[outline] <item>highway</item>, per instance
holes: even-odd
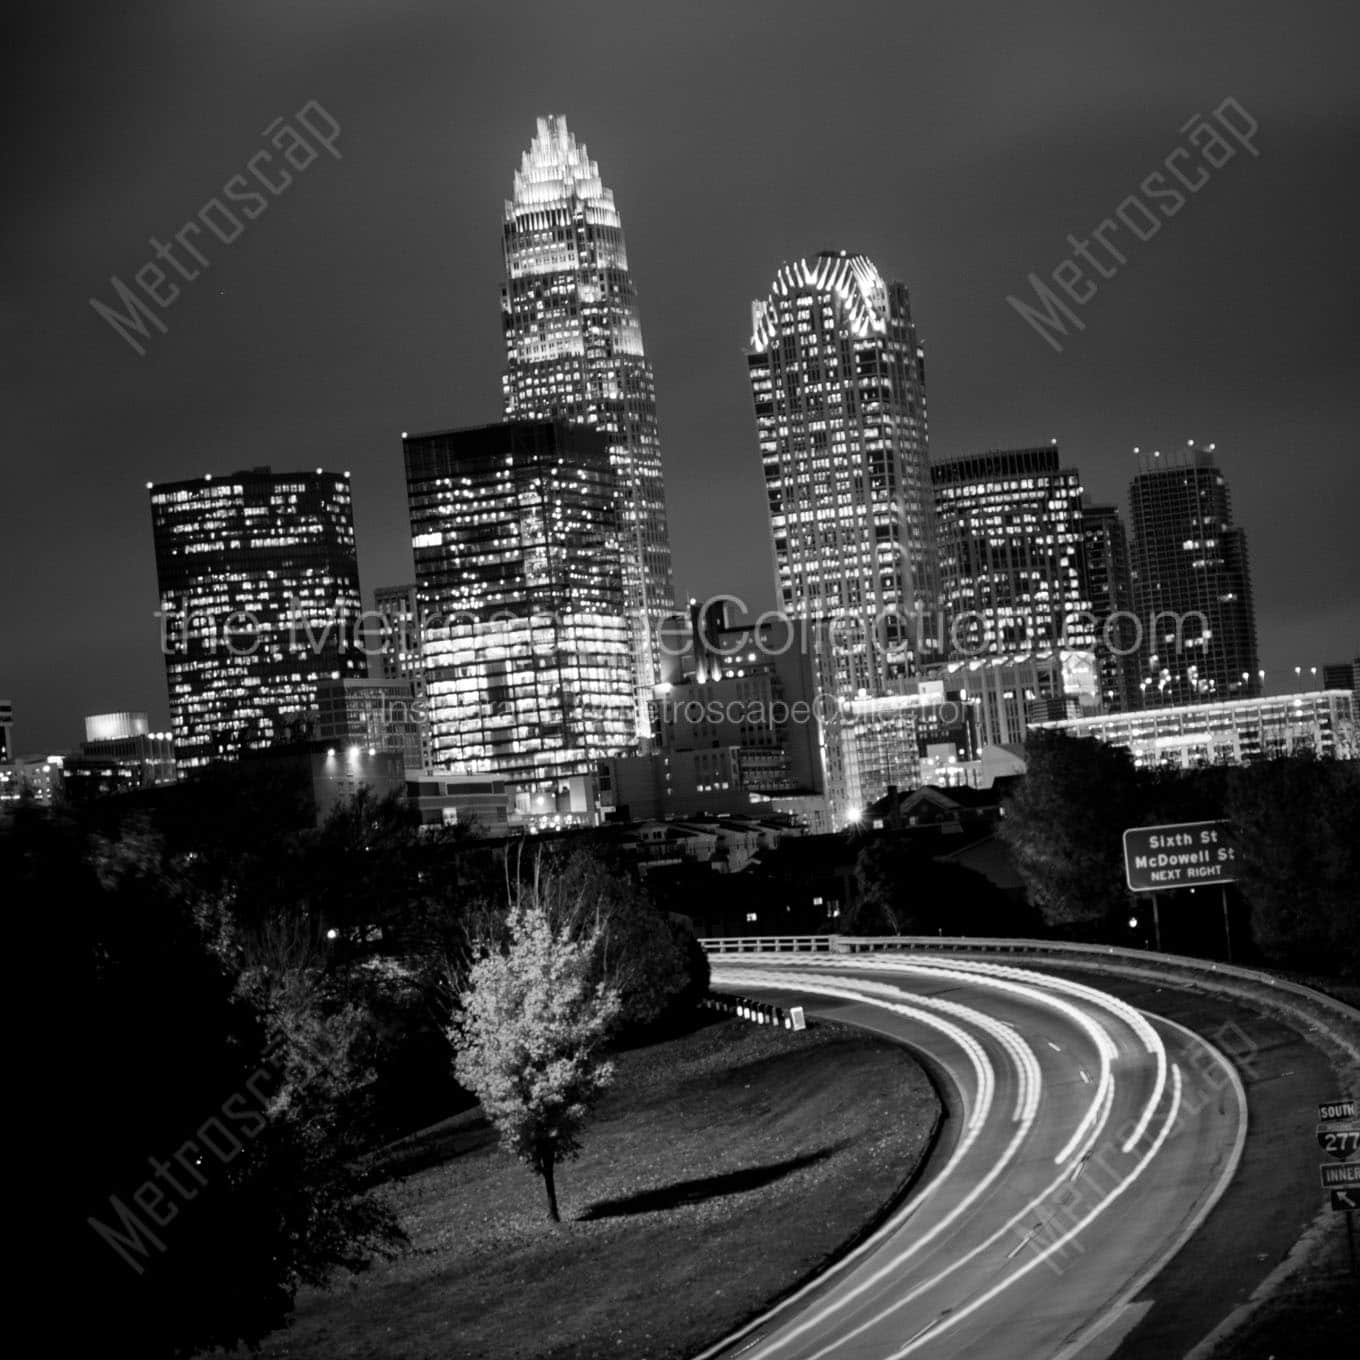
[[[882,1033],[913,1047],[935,1078],[949,1114],[919,1186],[877,1232],[821,1277],[705,1356],[730,1360],[893,1360],[914,1355],[926,1360],[1099,1360],[1112,1354],[1149,1305],[1131,1302],[1203,1221],[1234,1175],[1246,1136],[1247,1106],[1241,1081],[1227,1058],[1187,1029],[1074,979],[969,957],[711,955],[714,988],[793,1004]]]

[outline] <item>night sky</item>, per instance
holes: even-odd
[[[926,352],[932,458],[1058,439],[1091,494],[1125,506],[1134,448],[1214,441],[1249,539],[1267,689],[1292,689],[1294,668],[1350,657],[1360,645],[1357,267],[1360,10],[1350,3],[1093,4],[737,2],[686,4],[216,3],[37,5],[6,30],[10,194],[4,229],[4,595],[8,621],[0,693],[14,700],[19,751],[64,751],[80,740],[83,713],[142,708],[168,726],[146,482],[261,465],[352,470],[363,589],[410,578],[400,433],[499,418],[501,207],[539,114],[563,113],[617,195],[657,386],[677,587],[683,596],[729,590],[761,609],[773,603],[768,531],[743,358],[750,308],[782,261],[829,247],[863,252],[909,287]],[[1006,303],[1032,269],[1045,274],[1181,143],[1181,125],[1231,96],[1259,120],[1259,159],[1239,153],[1079,311],[1086,326],[1055,353]],[[209,267],[183,289],[141,358],[88,305],[153,258],[148,236],[169,237],[265,144],[264,129],[314,100],[340,121],[339,160],[320,156],[230,245],[207,240]]]

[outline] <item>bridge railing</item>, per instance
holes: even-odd
[[[1127,965],[1149,966],[1208,974],[1224,979],[1271,989],[1285,1005],[1302,1003],[1343,1024],[1343,1035],[1337,1036],[1354,1055],[1360,1056],[1360,1011],[1336,998],[1293,981],[1232,964],[1118,946],[1042,940],[971,937],[847,936],[835,935],[719,937],[701,938],[700,943],[710,955],[801,952],[846,954],[882,952],[979,953],[1092,959]]]

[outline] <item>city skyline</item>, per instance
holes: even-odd
[[[1293,66],[1261,75],[1247,58],[1268,20],[1245,14],[1193,63],[1143,33],[1134,44],[1151,86],[1111,51],[1126,34],[1121,19],[1082,17],[1067,37],[1088,71],[1064,94],[1017,105],[1017,119],[1000,129],[995,104],[1030,88],[1016,78],[996,84],[1004,42],[943,30],[939,66],[910,97],[928,130],[886,177],[885,141],[866,128],[862,147],[833,162],[820,130],[801,117],[764,157],[736,110],[758,108],[774,89],[740,19],[723,35],[668,33],[680,73],[725,39],[744,77],[709,82],[717,107],[694,112],[681,144],[656,114],[632,115],[640,74],[603,97],[589,67],[562,72],[555,19],[529,40],[513,94],[463,129],[446,115],[477,106],[439,81],[412,103],[356,101],[366,25],[334,19],[334,62],[307,84],[310,66],[282,60],[257,91],[229,83],[210,111],[186,75],[214,44],[245,53],[246,36],[186,22],[176,62],[149,71],[148,103],[125,112],[110,173],[132,174],[138,192],[52,186],[85,134],[52,129],[22,171],[36,210],[14,229],[32,265],[12,292],[23,343],[10,404],[13,447],[24,448],[12,494],[28,511],[10,530],[14,562],[36,561],[58,522],[102,554],[101,593],[84,590],[72,568],[55,561],[17,593],[16,635],[36,638],[41,665],[9,650],[0,691],[15,700],[19,748],[69,745],[83,713],[126,708],[166,714],[154,629],[154,569],[137,506],[144,480],[173,480],[260,462],[353,468],[364,585],[405,579],[398,431],[477,423],[497,415],[500,356],[496,338],[497,204],[535,116],[557,107],[606,161],[629,232],[657,381],[679,592],[702,597],[728,588],[768,606],[759,471],[740,353],[747,307],[779,264],[834,241],[872,257],[886,276],[907,278],[928,354],[934,459],[1058,438],[1092,496],[1124,506],[1133,446],[1175,448],[1192,435],[1217,442],[1251,546],[1267,689],[1355,651],[1354,550],[1345,519],[1356,470],[1344,456],[1354,413],[1349,380],[1354,328],[1341,310],[1355,265],[1328,230],[1346,192],[1327,172],[1356,100],[1337,53],[1304,34],[1291,35]],[[1135,183],[1146,153],[1165,154],[1186,118],[1232,93],[1262,123],[1261,159],[1240,158],[1084,311],[1085,330],[1054,356],[1003,302],[1020,278]],[[85,299],[145,259],[147,237],[189,212],[251,153],[259,126],[315,98],[340,122],[342,160],[315,168],[166,316],[173,332],[141,359],[89,310]],[[96,21],[51,42],[92,79],[86,100],[163,35],[122,30],[111,44]],[[980,73],[960,86],[961,118],[929,118],[929,98],[966,69],[965,53]],[[1278,326],[1269,381],[1260,380],[1256,312],[1267,305]],[[398,175],[383,146],[395,137],[412,151]],[[1064,117],[1074,136],[1059,152],[1046,132]],[[491,19],[465,39],[500,47]],[[174,109],[174,124],[149,123],[152,105]],[[1318,99],[1330,100],[1329,123],[1308,121]],[[75,477],[53,475],[69,453]],[[710,187],[693,193],[701,165]]]

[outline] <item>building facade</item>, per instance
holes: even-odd
[[[1192,447],[1182,455],[1144,457],[1130,488],[1131,570],[1135,612],[1144,631],[1140,651],[1140,702],[1143,706],[1222,701],[1261,694],[1256,624],[1245,533],[1232,525],[1229,489],[1210,447]]]
[[[374,612],[378,620],[378,636],[370,651],[370,678],[392,681],[401,680],[419,681],[421,677],[420,656],[420,622],[416,585],[412,583],[376,588],[374,592]]]
[[[368,670],[357,625],[361,609],[349,475],[324,471],[280,473],[261,467],[228,475],[149,485],[160,601],[161,642],[165,659],[172,730],[181,771],[292,739],[311,713],[318,683],[324,678],[362,677]]]
[[[506,280],[501,293],[507,362],[503,379],[504,413],[510,421],[552,419],[593,428],[605,437],[618,488],[624,608],[629,621],[638,704],[643,705],[657,674],[656,628],[675,603],[653,372],[644,352],[638,306],[618,210],[585,146],[578,143],[561,116],[538,119],[537,132],[514,177],[513,195],[505,204],[503,242]]]
[[[932,468],[940,562],[941,602],[951,659],[1093,645],[1094,636],[1090,605],[1082,584],[1083,535],[1080,478],[1075,468],[1063,468],[1056,444],[1045,447],[995,451],[936,465]]]
[[[86,716],[84,721],[85,737],[78,756],[67,757],[63,762],[63,784],[68,798],[81,799],[134,791],[177,780],[177,767],[172,733],[151,730],[147,714],[139,712],[118,712]]]
[[[831,627],[837,692],[843,696],[896,690],[939,645],[932,632],[936,599],[935,533],[929,462],[924,360],[905,285],[886,282],[871,261],[861,255],[827,252],[780,267],[766,299],[754,302],[747,361],[770,520],[777,596],[786,615]]]
[[[1357,740],[1355,697],[1349,691],[1315,691],[1306,693],[1152,708],[1139,712],[1033,724],[1127,748],[1138,768],[1191,769],[1214,765],[1236,765],[1306,753],[1322,759],[1355,759],[1360,756],[1360,744]]]
[[[629,626],[624,614],[617,481],[607,433],[559,422],[526,421],[405,437],[404,446],[431,761],[453,773],[502,776],[511,788],[515,813],[531,825],[568,825],[595,820],[598,763],[632,747],[636,736],[636,692]]]
[[[1102,706],[1108,711],[1126,711],[1139,706],[1138,624],[1134,610],[1127,535],[1116,507],[1083,502],[1081,512],[1082,538],[1082,593],[1091,608],[1094,637],[1093,644],[1099,669]]]
[[[425,765],[425,738],[424,705],[412,680],[349,679],[322,681],[318,687],[316,700],[317,716],[316,739],[328,745],[355,746],[399,753],[404,769],[419,770]]]
[[[703,607],[692,601],[690,617],[669,619],[662,631],[663,672],[651,706],[652,751],[610,761],[606,773],[615,812],[632,818],[738,812],[783,799],[819,824],[829,824],[843,795],[836,698],[827,688],[816,633],[804,620],[770,615],[754,624],[729,623],[722,598]]]

